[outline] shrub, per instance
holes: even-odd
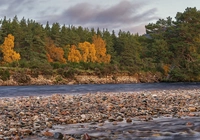
[[[24,70],[20,70],[22,71],[18,71],[14,73],[13,78],[16,82],[26,84],[24,83],[28,83],[32,80],[30,78]]]
[[[10,79],[10,74],[9,70],[5,69],[7,70],[1,69],[0,72],[0,80],[1,78],[4,82],[5,81]]]

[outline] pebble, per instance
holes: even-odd
[[[53,135],[55,139],[63,139],[63,134],[59,132],[55,132],[57,133],[53,133],[55,134]]]
[[[131,118],[127,118],[126,121],[127,123],[131,123],[132,121],[132,119]]]
[[[82,123],[88,123],[95,122],[94,126],[105,127],[105,121],[111,122],[112,126],[120,126],[120,123],[124,121],[129,125],[137,121],[151,122],[153,119],[163,117],[172,117],[180,119],[186,117],[200,117],[200,89],[195,89],[193,90],[171,90],[149,91],[145,91],[129,93],[100,93],[92,94],[70,95],[54,94],[50,96],[33,96],[27,97],[5,98],[0,98],[0,139],[14,139],[15,136],[24,137],[37,136],[42,135],[46,137],[53,137],[56,139],[65,138],[65,133],[53,133],[49,131],[44,131],[47,129],[53,129],[55,125],[62,125]],[[194,122],[188,121],[183,125],[199,133],[199,129]],[[148,131],[152,134],[148,136],[155,136],[160,133]],[[115,137],[121,135],[121,130],[119,133],[115,133]],[[73,136],[67,139],[73,139]],[[137,134],[140,135],[140,130]],[[115,132],[111,131],[111,134]],[[136,133],[137,131],[132,131]]]

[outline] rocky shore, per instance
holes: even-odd
[[[78,74],[70,78],[65,78],[60,75],[53,75],[47,76],[43,75],[39,75],[36,77],[34,77],[29,74],[19,74],[11,75],[9,79],[5,80],[5,81],[1,79],[1,75],[0,78],[0,86],[9,86],[28,85],[58,85],[62,84],[66,85],[79,84],[103,84],[116,83],[114,84],[121,83],[150,83],[159,82],[162,78],[162,77],[158,72],[157,74],[151,73],[141,73],[137,74],[129,75],[125,73],[125,74],[108,75],[104,75],[100,76],[95,74],[91,75],[83,74],[78,75]]]
[[[5,98],[0,98],[0,140],[7,140],[36,139],[40,140],[47,139],[57,139],[72,140],[76,139],[87,140],[105,140],[128,139],[145,139],[149,138],[156,139],[176,139],[176,138],[196,140],[200,135],[200,89],[196,89],[192,90],[172,90],[150,91],[145,91],[130,93],[102,93],[73,95],[57,94],[49,96],[33,96],[27,97]]]

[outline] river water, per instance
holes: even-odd
[[[0,97],[7,97],[26,96],[32,96],[49,95],[58,93],[61,94],[82,94],[87,93],[106,92],[132,92],[136,91],[153,90],[162,90],[181,89],[199,89],[200,87],[200,83],[198,82],[199,83],[193,82],[195,83],[149,83],[129,84],[95,84],[75,85],[47,85],[37,86],[33,85],[29,86],[0,86]]]
[[[152,120],[147,122],[143,122],[133,119],[133,123],[120,122],[116,125],[107,122],[102,126],[97,125],[99,124],[88,123],[61,125],[56,125],[49,131],[54,132],[61,132],[64,134],[75,137],[81,137],[82,134],[87,133],[91,136],[101,139],[118,140],[172,140],[200,140],[200,132],[198,132],[194,129],[199,129],[200,123],[199,117],[183,118],[170,118],[155,118]],[[39,96],[57,94],[55,93],[64,94],[74,94],[72,95],[88,93],[107,92],[123,92],[146,91],[162,90],[193,89],[200,89],[200,83],[140,83],[138,84],[98,84],[76,85],[54,85],[32,86],[0,86],[0,97],[5,97],[28,96]],[[42,137],[35,136],[26,138],[23,140],[50,140],[50,138],[46,137]],[[189,122],[196,125],[190,127],[186,125]],[[51,140],[56,140],[57,139],[51,138]]]

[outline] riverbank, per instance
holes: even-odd
[[[129,83],[153,83],[161,81],[162,77],[160,73],[138,73],[134,74],[122,73],[106,75],[88,74],[89,73],[83,74],[85,73],[79,74],[75,74],[71,76],[67,77],[64,77],[60,75],[53,75],[55,74],[49,75],[34,75],[29,72],[20,73],[14,72],[14,73],[10,75],[8,79],[4,80],[2,80],[0,75],[0,86],[9,86],[28,85],[63,85],[82,84],[110,84]]]
[[[181,123],[181,131],[178,126],[174,131],[182,136],[193,137],[200,134],[200,122],[198,121],[200,118],[200,89],[195,89],[193,90],[171,90],[149,91],[145,91],[130,93],[103,93],[75,95],[56,94],[49,96],[33,96],[27,97],[5,98],[0,99],[0,139],[9,139],[13,138],[18,139],[31,139],[34,135],[34,139],[53,139],[62,137],[74,139],[86,139],[87,136],[91,139],[116,139],[119,137],[124,137],[129,133],[137,138],[150,137],[162,138],[164,136],[168,137],[166,133],[171,137],[171,131],[169,134],[170,129],[165,129],[167,125],[172,127],[173,123],[169,120],[168,124],[164,124],[165,127],[158,127],[159,125],[149,129],[145,129],[146,126],[140,125],[134,129],[128,129],[129,127],[125,129],[121,128],[122,130],[105,128],[108,122],[113,126],[117,126],[121,123],[129,125],[138,125],[134,121],[142,122],[151,122],[155,120],[155,118],[165,117],[170,118],[177,118],[176,122],[185,118],[191,118]],[[74,133],[77,131],[59,131],[65,125],[69,126],[69,124],[76,124],[83,129],[80,133]],[[89,130],[85,129],[85,123],[89,123],[91,125],[96,125]],[[104,133],[104,131],[109,132],[111,137]],[[149,135],[141,135],[145,133],[139,131],[145,131]],[[94,137],[91,132],[97,132]],[[146,125],[152,125],[151,123],[147,123]],[[193,118],[197,118],[195,122]],[[62,127],[55,127],[59,125]]]

